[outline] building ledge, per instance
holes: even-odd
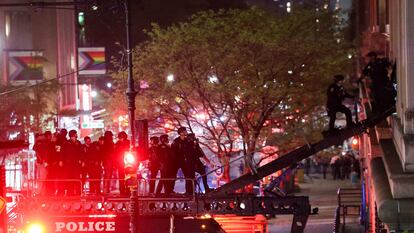
[[[399,157],[392,139],[381,139],[380,143],[383,153],[383,160],[392,195],[395,198],[414,198],[414,173],[410,172],[405,172],[403,169],[402,164]]]
[[[401,121],[395,114],[392,118],[392,129],[395,147],[400,160],[402,165],[402,169],[406,172],[414,172],[414,134],[404,134],[402,124],[401,126]]]
[[[373,179],[374,189],[378,211],[378,215],[380,220],[387,225],[389,229],[394,230],[414,230],[414,198],[393,198],[385,167],[382,158],[377,157],[372,159],[370,165]]]

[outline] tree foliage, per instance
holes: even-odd
[[[250,156],[268,141],[286,135],[296,129],[292,125],[303,128],[306,124],[316,128],[315,119],[319,119],[325,103],[325,90],[333,74],[344,71],[348,64],[346,53],[347,47],[342,39],[340,30],[337,26],[338,19],[331,12],[321,12],[316,20],[314,11],[299,9],[290,14],[276,16],[257,7],[245,10],[211,11],[201,12],[193,16],[189,20],[164,29],[154,24],[152,30],[147,33],[151,39],[134,50],[134,76],[149,86],[142,90],[137,98],[145,107],[145,111],[138,105],[138,115],[142,114],[151,119],[163,118],[180,125],[203,130],[204,144],[216,154],[221,155],[240,149]],[[126,84],[125,72],[119,72],[116,76],[118,88],[123,91]],[[174,75],[174,81],[166,81],[169,75]],[[285,131],[280,134],[273,132],[277,128]],[[121,98],[113,98],[118,106]],[[124,94],[119,90],[114,95]]]
[[[44,84],[34,85],[20,86],[0,85],[0,91],[1,95],[0,100],[0,140],[8,140],[12,137],[17,137],[23,139],[27,139],[27,132],[39,132],[43,130],[50,121],[54,121],[55,102],[58,88],[57,82],[42,83]]]

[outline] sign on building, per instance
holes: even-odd
[[[5,56],[7,67],[7,81],[13,84],[25,84],[28,82],[34,82],[39,81],[43,79],[43,71],[44,63],[46,60],[43,56],[43,51],[37,51],[31,50],[33,51],[6,51]]]
[[[93,121],[83,122],[81,126],[82,126],[83,129],[100,129],[104,128],[104,124],[103,120],[95,120],[97,121]]]
[[[79,68],[78,66],[79,74],[80,75],[102,75],[106,74],[105,53],[105,48],[103,47],[90,47],[86,48],[78,48],[78,60]]]

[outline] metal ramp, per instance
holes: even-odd
[[[267,164],[258,168],[256,172],[246,174],[226,184],[207,194],[210,197],[216,197],[225,196],[252,183],[277,171],[297,163],[306,158],[322,150],[341,143],[345,140],[353,136],[361,134],[365,132],[370,128],[380,123],[396,111],[395,107],[392,107],[382,113],[375,115],[364,120],[355,125],[355,127],[348,129],[340,130],[336,133],[328,136],[316,143],[305,145],[294,150]]]

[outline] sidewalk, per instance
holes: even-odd
[[[310,216],[307,225],[305,229],[305,233],[332,233],[334,225],[334,215],[337,204],[337,190],[339,187],[344,188],[348,188],[352,187],[350,180],[333,180],[330,174],[325,181],[320,174],[311,174],[310,177],[305,177],[305,183],[300,183],[300,192],[295,194],[295,196],[309,196],[310,203],[312,208],[319,208],[319,214]],[[292,220],[292,216],[284,216],[280,215],[273,219],[269,220],[269,233],[290,233],[290,231]],[[347,218],[347,223],[358,222],[358,219]]]

